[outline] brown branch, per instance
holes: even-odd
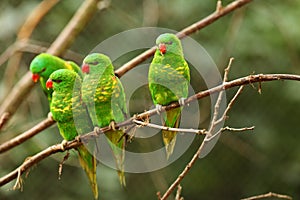
[[[19,52],[24,52],[39,53],[43,52],[47,50],[47,48],[40,45],[36,45],[29,43],[29,40],[23,41],[25,40],[19,40],[21,41],[16,41],[5,50],[0,56],[0,66],[1,66],[12,56],[16,53]]]
[[[97,9],[97,5],[100,0],[85,0],[84,2],[64,29],[50,47],[47,52],[54,55],[62,55],[65,51],[73,42],[76,37],[86,25],[92,17],[95,12]]]
[[[46,14],[60,1],[58,0],[44,0],[31,12],[26,21],[22,26],[19,31],[18,35],[18,39],[22,40],[30,37],[33,31],[37,25]]]
[[[200,92],[190,97],[185,100],[184,105],[188,104],[199,99],[209,96],[211,94],[219,92],[230,88],[254,83],[258,82],[262,82],[282,80],[289,80],[300,81],[300,75],[284,74],[260,74],[256,75],[252,75],[241,78],[231,81],[222,84],[213,88]],[[9,182],[18,176],[18,173],[22,174],[31,166],[37,163],[43,159],[49,156],[62,150],[60,149],[61,145],[57,144],[50,147],[32,157],[29,161],[26,160],[21,166],[5,176],[0,179],[0,186],[1,186]],[[65,146],[65,150],[67,150],[78,146],[82,143],[79,141],[86,141],[110,130],[110,127],[105,127],[100,129],[98,133],[92,132],[82,135],[77,139],[68,142]],[[157,114],[157,109],[153,109],[134,116],[126,121],[116,124],[115,128],[127,126],[134,123],[133,121],[136,120],[148,119],[151,116]],[[188,165],[186,166],[185,171],[188,171],[190,168],[198,158],[202,150],[204,145],[210,141],[205,139]],[[167,106],[163,106],[161,112],[179,107],[179,103],[174,103]],[[175,189],[182,179],[187,172],[179,175],[178,182],[175,182],[169,187],[174,189],[171,192]]]
[[[274,197],[282,199],[292,200],[292,197],[287,195],[278,194],[276,193],[270,192],[265,194],[259,195],[257,195],[252,197],[241,199],[242,200],[254,200],[261,199],[265,198]]]
[[[47,52],[54,55],[60,55],[66,51],[66,50],[86,24],[91,18],[94,13],[95,13],[99,0],[85,0],[81,6],[59,36],[57,38],[50,47]],[[9,117],[2,121],[0,125],[1,128],[15,112],[21,103],[27,96],[34,85],[33,81],[31,79],[31,73],[27,72],[15,86],[5,99],[0,108],[0,117],[5,113],[9,113]]]
[[[20,176],[28,169],[40,161],[53,154],[59,152],[63,152],[62,148],[61,150],[62,145],[61,144],[57,144],[52,146],[51,146],[40,152],[30,157],[26,158],[24,162],[18,168],[6,175],[1,178],[0,179],[0,186],[1,186],[7,183],[16,178],[18,178],[17,183],[21,180]],[[65,150],[69,150],[69,149],[78,147],[81,143],[79,141],[75,140],[74,141],[68,142],[64,149]],[[14,184],[17,185],[19,184]]]
[[[17,41],[27,41],[35,28],[44,16],[57,4],[59,0],[44,0],[37,6],[36,6],[27,18],[25,22],[20,29],[17,35]],[[4,79],[5,87],[6,91],[9,91],[12,87],[15,80],[15,75],[17,72],[19,68],[21,59],[22,59],[22,53],[18,52],[11,57],[9,59],[4,75]]]
[[[181,39],[209,25],[229,13],[251,2],[253,0],[237,0],[218,11],[213,13],[201,20],[185,28],[176,34],[179,39]],[[155,53],[156,47],[152,47],[136,57],[131,60],[115,71],[115,74],[119,77],[123,76],[126,72],[130,70],[149,58]]]
[[[27,96],[28,95],[30,90],[33,88],[34,84],[32,80],[31,79],[31,73],[29,72],[27,72],[18,82],[11,91],[6,97],[3,102],[0,108],[0,117],[2,117],[4,113],[5,113],[9,116],[5,118],[0,125],[0,128],[2,128],[6,122],[10,119],[17,109],[18,107],[21,103]]]
[[[6,49],[6,51],[1,54],[0,57],[0,67],[5,62],[12,56],[16,53],[19,52],[27,52],[37,54],[39,54],[46,51],[49,47],[50,46],[46,46],[44,43],[37,41],[27,39],[29,40],[23,40],[17,41]],[[70,50],[66,50],[66,51],[63,57],[67,59],[72,60],[76,62],[81,62],[82,58],[82,55]]]
[[[21,134],[20,134],[12,139],[0,145],[0,154],[26,141],[37,134],[43,130],[44,130],[54,124],[56,122],[51,118],[46,118],[45,120],[41,121],[41,122],[25,132]]]

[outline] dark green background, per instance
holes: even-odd
[[[288,81],[262,83],[262,95],[257,92],[257,85],[247,86],[230,112],[226,125],[234,127],[255,126],[255,130],[242,133],[227,133],[222,136],[213,151],[205,158],[197,161],[189,173],[182,182],[182,196],[186,199],[238,199],[269,192],[270,191],[289,195],[296,199],[300,196],[300,129],[299,125],[300,109],[300,83]],[[276,1],[272,0],[256,0],[245,7],[223,18],[190,36],[205,48],[222,72],[231,55],[235,59],[228,79],[232,79],[252,74],[267,73],[285,73],[298,74],[300,70],[300,51],[299,0]],[[78,54],[74,59],[80,62],[83,57],[100,42],[124,30],[146,26],[163,27],[178,31],[212,13],[215,9],[216,1],[183,0],[161,1],[154,0],[132,1],[114,0],[106,10],[97,13],[76,39],[70,49]],[[84,171],[78,167],[74,152],[63,169],[62,179],[58,180],[58,165],[64,154],[58,154],[44,160],[31,168],[27,178],[23,175],[23,191],[10,191],[15,181],[0,188],[0,199],[93,199]],[[186,165],[204,138],[198,135],[188,151],[175,162],[163,169],[154,172],[141,174],[126,173],[127,183],[126,190],[120,187],[115,171],[102,165],[98,166],[98,181],[101,199],[156,199],[156,191],[164,192]],[[33,90],[18,110],[13,118],[0,135],[0,143],[28,129],[44,118],[49,110],[46,99],[38,85]],[[15,41],[18,30],[30,12],[40,2],[35,0],[19,1],[11,1],[5,0],[0,2],[0,53],[4,52]],[[6,174],[21,164],[25,158],[38,152],[50,145],[58,143],[62,140],[54,126],[14,149],[0,155],[0,177]],[[35,29],[31,39],[39,41],[47,46],[52,43],[83,1],[64,0],[54,7]],[[31,53],[24,53],[21,65],[15,77],[4,77],[5,71],[9,70],[6,63],[0,66],[0,100],[4,98],[9,89],[7,84],[8,80],[18,81],[27,71],[31,60],[35,55]],[[201,119],[200,128],[207,128],[210,117],[210,99],[204,99],[199,102],[201,111]],[[133,56],[129,55],[114,63],[118,68]],[[130,148],[143,150],[143,145],[138,145],[138,140],[130,144]],[[227,99],[233,96],[236,89],[227,90]],[[204,84],[195,90],[207,89]],[[223,1],[224,5],[231,1]]]

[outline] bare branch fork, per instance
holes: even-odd
[[[214,93],[220,92],[230,88],[259,82],[258,83],[270,81],[289,80],[300,81],[300,75],[284,74],[259,74],[257,75],[251,75],[227,82],[215,87],[198,93],[190,97],[185,100],[184,105],[188,104],[199,99],[206,97]],[[58,152],[62,152],[61,144],[57,144],[52,146],[51,146],[26,160],[16,169],[10,173],[0,178],[0,186],[4,185],[12,180],[16,178],[22,174],[28,169],[35,164],[47,157]],[[110,130],[109,126],[100,129],[101,131],[97,133],[93,132],[82,135],[78,138],[74,140],[68,142],[65,146],[65,150],[71,149],[77,147],[81,144],[81,141],[85,141],[109,130]],[[157,114],[157,109],[153,109],[137,115],[123,122],[116,124],[116,128],[127,126],[133,124],[135,124],[134,120],[142,121],[156,114]],[[162,107],[162,112],[168,110],[173,109],[180,106],[177,102],[167,106]],[[203,145],[209,141],[205,140],[202,144],[199,149],[200,152],[196,154],[190,162],[195,162],[199,155],[201,151]],[[231,129],[224,127],[223,131]],[[31,130],[33,131],[35,129],[34,126]],[[179,184],[175,184],[174,189],[177,185]],[[26,132],[30,134],[31,131]]]
[[[177,178],[170,186],[164,194],[160,199],[160,200],[164,200],[168,198],[175,189],[175,188],[179,186],[180,183],[190,170],[198,158],[205,147],[212,139],[216,137],[222,132],[222,128],[218,129],[220,130],[214,130],[217,129],[217,125],[225,120],[228,112],[231,108],[233,104],[241,93],[243,89],[244,85],[241,85],[240,87],[233,98],[232,98],[224,112],[220,118],[218,118],[220,110],[220,105],[222,100],[224,96],[225,91],[224,89],[220,91],[216,102],[214,107],[214,111],[210,126],[207,133],[205,138],[204,139],[196,152],[192,158],[181,173],[179,175]],[[228,79],[228,74],[231,66],[234,59],[230,58],[227,68],[225,68],[224,73],[223,83],[225,83]],[[219,10],[220,8],[221,10],[219,0],[218,4]]]
[[[55,55],[59,55],[63,53],[66,49],[72,42],[74,38],[84,26],[91,16],[97,6],[98,0],[89,0],[84,3],[77,13],[74,17],[69,24],[48,50],[47,52]],[[30,79],[30,73],[26,73],[22,78],[15,86],[11,92],[3,103],[0,107],[0,118],[5,114],[0,121],[0,130],[14,113],[22,101],[33,87],[33,83]],[[216,21],[220,18],[241,7],[252,1],[253,0],[236,0],[225,7],[221,7],[216,11],[205,18],[185,28],[176,34],[181,39],[203,28]],[[155,47],[149,49],[125,64],[120,68],[115,71],[115,74],[120,77],[130,70],[150,57],[155,53]],[[13,101],[10,99],[14,99]]]

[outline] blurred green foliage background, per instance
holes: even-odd
[[[289,195],[296,199],[300,196],[300,133],[299,121],[300,115],[299,96],[300,83],[288,81],[262,83],[262,95],[257,92],[257,85],[247,86],[230,112],[226,125],[234,127],[255,126],[255,130],[242,133],[224,133],[212,152],[206,157],[198,161],[182,182],[182,196],[186,199],[238,199],[271,191]],[[299,0],[276,1],[272,0],[255,1],[190,36],[205,48],[217,65],[221,74],[230,57],[236,58],[228,79],[232,79],[252,74],[267,73],[283,73],[300,74],[300,51]],[[79,63],[98,43],[118,33],[129,29],[148,26],[169,28],[178,31],[215,11],[216,1],[182,0],[165,1],[153,0],[134,0],[130,1],[112,0],[107,8],[98,12],[75,40],[70,49],[78,54],[70,58]],[[58,165],[65,154],[54,155],[39,163],[29,171],[27,178],[23,175],[24,182],[23,191],[11,191],[14,181],[0,188],[0,199],[57,199],[61,200],[74,199],[93,199],[84,171],[78,167],[75,152],[64,167],[62,178],[58,181]],[[138,174],[126,173],[127,187],[124,189],[120,187],[115,171],[100,164],[97,171],[100,190],[100,199],[156,199],[156,191],[164,192],[186,165],[202,141],[203,136],[197,136],[188,150],[176,161],[164,169],[148,173]],[[25,131],[46,117],[49,110],[46,99],[41,89],[37,84],[6,127],[0,133],[0,144]],[[16,41],[16,34],[30,12],[41,1],[33,0],[2,0],[0,4],[0,52],[3,52]],[[53,126],[21,145],[0,155],[0,176],[3,176],[19,166],[25,158],[38,152],[45,148],[62,141],[55,126]],[[33,32],[31,39],[48,46],[52,43],[79,7],[83,1],[64,0],[58,3],[42,20]],[[13,85],[28,71],[28,67],[35,54],[25,52],[16,74],[8,78],[10,70],[6,62],[0,68],[0,100],[2,101]],[[210,104],[208,98],[199,101],[201,113],[200,128],[207,128],[210,117]],[[114,64],[117,68],[130,59],[124,57]],[[234,95],[236,88],[227,91],[227,99]],[[197,90],[206,90],[206,85],[200,85]],[[232,1],[223,1],[224,6]],[[129,145],[135,146],[135,141]]]

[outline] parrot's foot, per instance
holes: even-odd
[[[185,105],[185,102],[186,98],[180,98],[178,101],[178,102],[181,107]],[[189,105],[188,103],[187,106]]]
[[[61,145],[62,152],[63,151],[65,151],[65,147],[68,141],[67,140],[63,140],[60,145]]]
[[[156,104],[156,111],[159,116],[162,110],[162,105],[158,104]]]
[[[53,117],[52,113],[50,111],[47,116],[48,119],[53,120],[54,120]]]
[[[75,138],[75,139],[77,142],[81,142],[81,139],[79,135],[78,134]]]
[[[111,121],[109,125],[109,126],[114,132],[116,129],[115,127],[116,125],[115,121]]]
[[[97,126],[94,127],[94,132],[98,134],[101,134],[102,133],[101,128],[100,128]]]

